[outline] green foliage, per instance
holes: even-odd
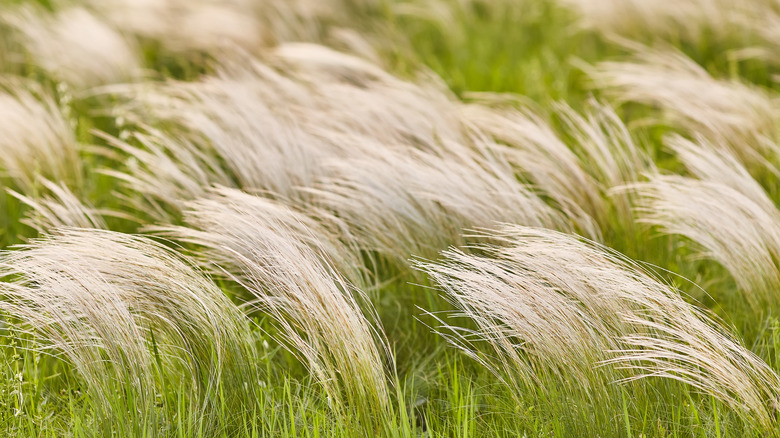
[[[424,2],[413,1],[394,6],[399,13],[392,15],[394,29],[409,39],[407,45],[397,46],[391,60],[403,70],[410,72],[423,65],[438,74],[457,95],[466,97],[475,92],[510,92],[546,107],[557,100],[564,100],[576,107],[588,94],[586,77],[576,65],[578,61],[589,62],[611,56],[619,51],[607,45],[596,35],[575,32],[575,18],[572,13],[549,1],[532,2],[480,1],[445,1],[452,12],[452,17],[437,15],[426,8]]]

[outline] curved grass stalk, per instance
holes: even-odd
[[[14,323],[35,336],[41,348],[70,362],[83,380],[100,416],[115,427],[138,434],[159,434],[165,421],[171,419],[159,405],[176,404],[175,393],[180,389],[188,396],[186,406],[199,414],[192,416],[194,430],[212,426],[223,403],[236,409],[252,409],[257,371],[253,340],[244,316],[211,280],[204,276],[187,261],[164,246],[149,239],[109,231],[63,228],[43,239],[36,240],[0,255],[0,307]],[[221,399],[222,391],[230,394],[230,400]]]
[[[394,361],[380,327],[369,321],[376,318],[369,304],[365,303],[362,307],[373,314],[366,318],[361,308],[362,295],[338,269],[355,270],[354,260],[347,258],[349,253],[326,229],[304,215],[274,201],[242,193],[234,189],[215,189],[211,196],[191,202],[185,212],[185,222],[192,228],[176,227],[166,230],[177,238],[206,247],[204,263],[212,270],[240,283],[253,297],[249,305],[271,315],[279,326],[282,343],[307,366],[312,375],[322,387],[331,407],[345,418],[355,414],[359,424],[373,428],[394,417],[385,365]]]
[[[661,227],[666,233],[683,235],[700,245],[705,251],[704,255],[718,262],[729,271],[748,301],[755,310],[760,311],[767,306],[776,307],[780,302],[776,292],[780,284],[780,272],[777,261],[780,254],[780,212],[764,190],[738,161],[725,150],[701,146],[679,137],[672,137],[667,141],[690,171],[701,179],[696,179],[673,175],[651,175],[648,182],[628,187],[638,196],[636,212],[640,221]]]
[[[35,180],[40,176],[55,181],[61,181],[70,186],[78,186],[82,179],[82,164],[78,153],[80,148],[67,117],[51,96],[44,93],[33,84],[20,80],[4,80],[0,93],[0,129],[3,133],[0,143],[0,170],[13,179],[14,183],[24,193],[34,192]]]
[[[444,260],[437,262],[418,262],[417,267],[428,273],[459,311],[474,321],[478,328],[473,331],[445,324],[440,330],[454,343],[520,391],[525,387],[542,385],[542,390],[552,390],[554,385],[583,390],[592,397],[604,396],[603,383],[613,381],[629,381],[653,376],[678,380],[714,396],[761,430],[774,431],[780,377],[764,362],[739,343],[706,314],[682,299],[677,290],[655,279],[634,262],[597,244],[569,235],[542,229],[507,225],[500,229],[478,234],[492,242],[476,246],[481,255],[470,254],[454,249],[443,252]],[[476,342],[486,342],[494,352],[492,358],[476,347]]]
[[[9,189],[10,194],[31,208],[31,210],[22,221],[24,223],[42,234],[51,229],[66,227],[85,228],[108,229],[101,214],[108,212],[101,212],[87,205],[74,195],[66,186],[44,179],[39,182],[50,194],[34,197],[26,196]]]

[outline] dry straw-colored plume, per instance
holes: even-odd
[[[388,74],[378,66],[356,57],[335,51],[319,45],[290,43],[280,46],[275,51],[274,63],[277,67],[291,72],[291,76],[310,94],[309,101],[299,99],[295,101],[310,130],[320,127],[340,134],[357,134],[376,138],[391,146],[395,144],[409,144],[421,149],[436,150],[441,142],[452,141],[464,142],[457,109],[459,105],[440,79],[430,76],[419,77],[419,83],[405,81]],[[329,109],[326,113],[315,111],[317,107]]]
[[[371,38],[371,32],[359,34],[348,29],[367,29],[369,24],[377,25],[376,21],[367,20],[363,24],[355,21],[356,16],[365,17],[385,10],[388,5],[381,0],[239,0],[234,2],[252,6],[259,21],[264,41],[279,45],[291,42],[308,42],[336,44],[353,49],[355,53],[373,52],[361,35]]]
[[[492,140],[476,129],[465,129],[457,103],[436,85],[417,85],[399,80],[366,61],[311,44],[287,44],[279,47],[267,60],[249,59],[245,62],[225,61],[218,74],[195,83],[168,83],[151,91],[143,89],[127,111],[134,123],[171,122],[179,140],[173,141],[151,131],[146,145],[134,146],[113,139],[110,143],[142,164],[117,175],[146,198],[158,198],[170,205],[195,195],[206,182],[237,186],[247,191],[268,193],[306,205],[314,205],[341,218],[348,228],[343,232],[358,239],[362,249],[384,254],[404,265],[411,254],[429,254],[459,240],[463,227],[488,226],[499,220],[539,226],[564,227],[568,221],[517,180],[515,172]],[[159,180],[160,195],[154,195],[155,179]],[[218,174],[219,163],[224,163],[225,175]]]
[[[185,212],[185,222],[193,228],[175,227],[167,231],[179,239],[205,247],[203,262],[212,270],[240,283],[254,298],[250,305],[269,313],[279,326],[283,343],[307,365],[312,375],[323,388],[333,409],[358,413],[360,421],[372,421],[369,411],[389,413],[391,409],[386,366],[387,361],[392,359],[380,329],[363,314],[362,308],[372,313],[361,292],[351,285],[337,269],[357,269],[345,265],[353,261],[344,258],[350,253],[326,229],[304,215],[282,204],[233,189],[214,189],[211,196],[191,202]]]
[[[598,182],[584,168],[584,164],[578,156],[541,117],[529,111],[510,109],[491,108],[481,105],[469,105],[464,108],[464,119],[505,147],[496,146],[503,157],[538,189],[556,202],[561,210],[574,220],[580,230],[595,238],[600,234],[598,219],[602,218],[606,211],[606,206]]]
[[[153,124],[163,121],[180,127],[177,137],[184,136],[225,164],[241,188],[270,191],[289,197],[296,197],[296,187],[308,187],[322,173],[321,162],[331,157],[342,158],[360,155],[369,148],[355,149],[355,144],[344,145],[343,137],[370,137],[382,142],[385,149],[398,144],[428,149],[438,148],[439,137],[462,140],[450,97],[437,88],[419,86],[396,79],[370,63],[322,47],[302,44],[282,45],[265,60],[243,58],[239,61],[224,60],[216,75],[193,83],[173,82],[157,87],[134,87],[124,92],[134,95],[129,117]]]
[[[708,316],[683,300],[678,291],[648,274],[639,265],[597,244],[551,230],[508,225],[500,229],[478,234],[491,242],[477,245],[479,256],[452,249],[444,252],[442,261],[417,263],[418,268],[426,271],[458,309],[477,324],[478,330],[471,331],[445,324],[440,330],[454,343],[519,389],[527,385],[552,384],[585,389],[598,398],[597,383],[617,379],[633,380],[651,376],[676,379],[713,395],[755,424],[765,427],[773,426],[780,379],[769,366],[726,333]],[[475,345],[484,341],[495,350],[495,359]],[[558,376],[551,383],[549,376]]]
[[[314,209],[306,208],[309,213],[316,214],[316,218],[294,207],[293,203],[261,197],[232,188],[216,186],[204,190],[203,196],[184,203],[185,220],[189,226],[204,232],[219,233],[230,235],[237,233],[235,243],[242,242],[240,236],[250,239],[256,232],[253,228],[271,228],[294,240],[297,244],[304,245],[324,263],[335,268],[341,276],[348,278],[353,284],[361,283],[361,262],[357,255],[358,250],[343,229],[344,225],[340,220],[323,212],[318,212]],[[231,255],[226,258],[205,258],[209,269],[219,272],[236,261]],[[194,230],[189,228],[176,227],[172,229],[174,236],[179,230],[183,233],[198,233]],[[220,220],[218,214],[222,210],[228,216],[224,218],[233,217],[232,221]],[[249,257],[255,252],[239,252],[245,257]],[[238,251],[244,246],[234,246],[233,250]],[[212,256],[219,256],[221,252],[215,252]],[[195,239],[194,243],[206,244]]]
[[[44,179],[39,182],[49,193],[33,197],[24,195],[15,191],[9,190],[10,194],[32,209],[21,222],[33,228],[41,234],[53,229],[65,227],[108,229],[102,216],[104,212],[97,210],[83,202],[69,190],[66,186]]]
[[[558,105],[558,114],[562,120],[569,144],[559,135],[539,116],[527,110],[492,108],[480,105],[467,106],[464,111],[464,120],[508,147],[500,149],[506,159],[544,193],[552,198],[578,225],[579,229],[591,236],[597,237],[610,226],[608,220],[616,207],[624,222],[631,221],[627,198],[609,192],[615,187],[638,180],[641,173],[654,166],[647,154],[632,138],[628,130],[612,108],[607,105],[591,100],[585,113],[580,114],[564,104]]]
[[[566,104],[559,105],[559,113],[570,136],[574,142],[574,149],[580,151],[585,168],[599,183],[604,197],[609,197],[610,211],[604,212],[607,217],[616,215],[622,228],[630,229],[632,224],[629,198],[625,193],[615,192],[613,189],[623,184],[638,181],[642,172],[654,168],[654,164],[647,153],[634,139],[626,126],[611,106],[591,100],[585,114],[580,114]],[[600,216],[602,229],[606,231],[615,224],[606,224],[604,216]]]
[[[84,381],[101,414],[112,422],[123,423],[139,433],[143,427],[156,427],[163,410],[155,406],[161,402],[156,396],[172,388],[181,389],[200,420],[208,421],[210,412],[223,402],[230,406],[251,406],[253,398],[250,393],[258,377],[253,364],[258,360],[245,318],[216,285],[185,260],[164,246],[149,239],[109,231],[66,228],[0,255],[0,289],[4,298],[0,306],[19,327],[34,334],[43,350],[59,356],[71,363]],[[220,400],[219,389],[231,395],[228,400]]]
[[[767,211],[771,211],[774,205],[763,188],[751,175],[735,155],[722,145],[710,141],[698,135],[695,140],[690,140],[679,135],[669,135],[664,140],[665,144],[677,157],[691,174],[701,180],[724,184],[748,197]]]
[[[704,41],[724,41],[729,38],[743,36],[747,33],[757,33],[754,27],[757,19],[772,12],[771,1],[751,0],[736,2],[729,0],[656,0],[652,1],[636,0],[558,0],[558,2],[579,12],[584,26],[598,31],[608,36],[655,38],[661,38],[671,41],[682,40],[697,43]]]
[[[717,261],[729,271],[755,310],[762,310],[767,304],[776,307],[779,303],[780,272],[777,262],[780,252],[780,213],[769,196],[732,154],[710,146],[702,146],[678,137],[673,137],[667,141],[696,179],[674,175],[652,175],[647,183],[638,184],[632,187],[638,197],[637,215],[640,221],[659,226],[667,233],[683,235],[697,243],[705,250],[704,255]]]
[[[753,58],[762,59],[776,64],[780,59],[780,53],[778,44],[780,32],[780,10],[775,0],[746,0],[742,1],[720,0],[656,0],[652,1],[634,0],[556,0],[562,5],[579,13],[582,27],[599,32],[614,41],[625,44],[630,42],[626,38],[635,41],[662,41],[676,45],[687,43],[700,47],[705,46],[722,47],[732,61]]]
[[[633,62],[603,62],[593,68],[590,73],[597,87],[614,96],[621,102],[637,102],[661,108],[663,117],[660,122],[685,130],[690,134],[697,133],[705,136],[714,143],[727,145],[746,163],[758,162],[766,147],[765,137],[774,138],[777,134],[776,124],[780,114],[775,96],[757,87],[733,80],[724,80],[713,78],[701,67],[679,52],[638,49]]]
[[[214,0],[89,0],[89,4],[95,11],[123,33],[134,35],[142,40],[151,41],[173,52],[199,52],[213,53],[235,47],[250,48],[258,46],[263,40],[263,30],[260,26],[253,1],[237,0],[218,1]]]
[[[61,181],[72,187],[79,186],[82,166],[79,156],[79,145],[69,122],[61,109],[53,98],[27,82],[12,80],[3,81],[0,93],[0,170],[0,175],[4,174],[11,178],[16,186],[25,193],[33,193],[36,179],[40,176],[55,181]]]
[[[276,51],[282,62],[311,84],[319,84],[314,95],[332,110],[331,114],[308,110],[301,119],[329,131],[318,131],[339,148],[338,152],[327,157],[322,175],[306,193],[312,195],[311,203],[324,207],[345,221],[366,250],[379,252],[402,263],[412,254],[425,254],[457,241],[464,226],[488,226],[496,221],[513,221],[532,225],[564,227],[565,220],[541,201],[533,191],[518,182],[510,165],[496,150],[495,143],[480,131],[466,129],[459,107],[448,94],[435,84],[417,85],[401,81],[386,74],[371,64],[320,47],[308,45],[287,45]],[[364,107],[354,102],[367,102]]]
[[[169,218],[171,212],[180,212],[183,202],[203,196],[210,185],[215,184],[230,186],[234,184],[232,178],[208,150],[203,150],[204,146],[184,136],[174,136],[150,127],[144,127],[132,132],[126,141],[106,134],[98,133],[109,144],[108,148],[94,148],[97,153],[124,163],[123,171],[115,168],[103,169],[103,173],[114,177],[137,196],[125,196],[128,205],[137,211],[151,216],[161,222]]]
[[[566,104],[559,104],[558,110],[568,133],[574,141],[573,148],[580,153],[587,170],[604,186],[603,191],[628,182],[636,181],[641,173],[654,165],[648,155],[632,137],[628,129],[612,107],[591,99],[582,115]]]
[[[317,164],[328,151],[328,145],[310,133],[300,128],[293,113],[277,107],[287,99],[282,92],[284,78],[266,67],[267,78],[263,79],[246,73],[243,77],[223,76],[208,78],[198,83],[171,84],[165,92],[170,94],[165,104],[171,103],[169,108],[151,108],[152,113],[181,125],[198,144],[205,145],[202,149],[207,151],[213,148],[217,159],[222,160],[226,168],[235,178],[239,186],[246,189],[267,190],[285,196],[292,196],[295,187],[309,185],[318,172]],[[298,88],[293,82],[290,86]]]
[[[1,18],[13,27],[25,49],[30,55],[34,63],[42,68],[53,77],[76,87],[82,87],[122,81],[138,76],[140,69],[139,55],[135,46],[121,35],[116,30],[86,9],[79,7],[68,8],[52,14],[47,13],[40,8],[25,7],[7,12]]]
[[[764,57],[769,61],[775,64],[780,63],[780,10],[776,8],[773,10],[766,10],[760,15],[759,19],[752,22],[751,25],[759,34],[763,39],[763,46],[761,52],[756,54]]]
[[[143,41],[152,41],[169,51],[181,54],[203,53],[213,55],[226,52],[248,51],[253,52],[286,42],[297,41],[319,42],[325,39],[336,42],[345,42],[346,46],[358,48],[366,43],[353,44],[355,37],[343,38],[338,26],[355,24],[347,9],[376,9],[379,2],[375,0],[88,0],[88,4],[102,16],[125,33],[134,35]]]
[[[448,152],[439,154],[412,149],[376,149],[373,153],[348,159],[329,161],[330,176],[323,179],[310,191],[314,197],[312,202],[327,209],[345,221],[364,249],[378,252],[402,264],[412,255],[429,255],[451,243],[459,242],[462,229],[476,226],[490,226],[499,221],[511,221],[531,225],[563,228],[567,227],[565,218],[547,205],[530,189],[518,181],[511,166],[499,156],[490,152],[493,143],[486,138],[474,138],[473,148],[453,143],[442,145]]]
[[[317,162],[333,148],[324,140],[301,128],[302,120],[296,120],[297,114],[289,109],[293,101],[306,101],[307,92],[298,84],[258,61],[250,60],[247,65],[236,63],[221,70],[217,75],[195,83],[171,82],[150,92],[144,88],[139,88],[140,95],[132,101],[143,103],[130,113],[153,125],[161,121],[174,125],[175,136],[192,143],[192,147],[165,139],[155,139],[156,147],[175,160],[180,148],[200,150],[204,157],[195,157],[203,164],[193,164],[190,158],[194,152],[187,152],[184,156],[189,162],[178,164],[185,173],[199,172],[198,181],[204,176],[211,180],[209,174],[196,169],[222,161],[224,167],[242,188],[272,191],[283,196],[293,196],[294,187],[309,185],[317,173]],[[172,170],[163,173],[162,178],[170,178]],[[177,185],[177,177],[164,183]]]

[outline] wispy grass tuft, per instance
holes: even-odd
[[[0,307],[20,330],[31,333],[38,341],[39,349],[70,362],[84,381],[88,395],[107,429],[138,436],[157,436],[174,427],[184,427],[179,433],[212,428],[222,401],[220,392],[229,391],[232,397],[226,402],[238,409],[251,409],[258,378],[253,339],[243,315],[211,280],[201,274],[191,263],[153,240],[107,231],[63,228],[46,237],[0,254],[0,289],[4,298]],[[190,411],[201,413],[191,418],[194,423],[184,425],[175,423],[176,399],[178,393],[189,396],[185,403]]]
[[[271,316],[279,327],[279,336],[284,345],[305,364],[322,389],[330,407],[344,420],[354,415],[355,425],[376,429],[394,421],[389,375],[393,362],[391,353],[372,309],[361,292],[346,279],[350,272],[340,273],[338,269],[354,269],[348,253],[327,230],[302,214],[274,201],[243,193],[234,189],[216,189],[211,196],[188,203],[184,220],[192,228],[178,227],[167,231],[179,239],[205,247],[203,262],[213,271],[239,283],[253,296],[248,308],[261,310]]]
[[[82,163],[79,157],[79,147],[68,118],[56,101],[36,84],[19,79],[7,79],[3,81],[0,93],[0,129],[3,133],[0,143],[0,170],[12,179],[15,186],[27,193],[34,192],[36,178],[40,175],[54,181],[62,182],[70,186],[78,186],[82,179]]]
[[[765,155],[774,153],[765,140],[777,138],[778,105],[775,94],[754,85],[736,80],[726,80],[714,78],[702,67],[678,51],[638,48],[632,62],[603,62],[594,67],[590,73],[597,87],[614,96],[621,102],[635,102],[653,106],[661,109],[661,118],[654,121],[660,125],[669,125],[683,130],[690,135],[696,134],[703,135],[712,142],[727,145],[747,164],[761,164]]]
[[[632,221],[628,198],[610,192],[614,187],[639,180],[641,172],[654,167],[649,155],[632,137],[628,129],[611,107],[591,99],[583,115],[563,103],[558,105],[557,114],[562,119],[564,135],[560,135],[539,116],[528,110],[489,108],[479,105],[467,106],[465,119],[509,147],[502,150],[506,159],[547,196],[551,197],[569,217],[575,221],[581,231],[597,239],[617,224],[609,221],[616,216],[623,226],[630,226]]]
[[[44,179],[39,182],[49,194],[41,195],[34,198],[9,190],[10,194],[32,209],[22,222],[42,234],[51,229],[66,227],[108,229],[101,214],[107,212],[102,212],[86,204],[76,197],[72,191],[62,184],[56,184]]]
[[[734,156],[725,150],[696,144],[678,137],[673,137],[667,142],[697,179],[675,175],[651,174],[649,182],[638,184],[632,187],[638,198],[636,211],[640,221],[661,227],[667,233],[684,235],[704,248],[704,256],[714,259],[728,270],[754,310],[760,311],[768,305],[777,309],[778,301],[777,287],[780,283],[780,273],[777,262],[780,251],[780,213],[765,191],[750,175]]]
[[[11,25],[22,41],[22,45],[37,66],[47,72],[52,77],[76,87],[82,87],[122,81],[140,76],[140,57],[135,44],[124,37],[116,30],[86,9],[81,7],[74,7],[61,10],[55,13],[48,13],[39,6],[27,5],[16,10],[4,11],[0,18],[4,22]],[[18,58],[27,60],[22,54],[18,54]]]
[[[490,369],[522,394],[539,385],[548,394],[564,388],[600,400],[609,400],[606,384],[612,381],[626,382],[652,376],[676,379],[716,397],[751,423],[765,430],[773,429],[780,379],[769,366],[737,341],[706,313],[686,302],[674,288],[657,280],[636,263],[597,244],[549,230],[508,225],[500,229],[478,234],[491,242],[475,246],[482,254],[470,255],[455,249],[442,252],[444,260],[436,262],[417,262],[417,267],[426,271],[457,308],[477,324],[478,330],[469,330],[443,322],[440,332],[469,355]],[[495,355],[489,355],[476,345],[483,341],[493,349]]]

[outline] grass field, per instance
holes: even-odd
[[[780,44],[780,2],[773,0],[104,0],[4,0],[0,10],[0,435],[12,437],[749,437],[780,436]]]

